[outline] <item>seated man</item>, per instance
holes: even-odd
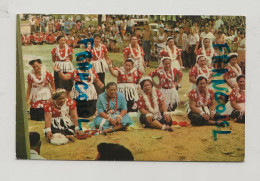
[[[234,110],[232,111],[231,116],[234,120],[236,122],[241,123],[245,123],[245,76],[243,75],[239,75],[236,80],[238,85],[238,88],[234,88],[231,92],[230,95],[230,99],[231,105]]]
[[[40,153],[41,142],[40,139],[40,134],[37,132],[31,132],[29,133],[30,147],[30,151],[31,159],[36,160],[45,160],[45,158],[44,158],[39,155]]]

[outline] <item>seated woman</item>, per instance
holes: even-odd
[[[44,119],[44,106],[51,97],[51,91],[54,91],[55,87],[53,77],[50,72],[47,71],[45,66],[43,66],[41,60],[39,59],[34,59],[36,60],[31,60],[29,63],[32,67],[33,68],[29,74],[28,75],[27,80],[28,84],[26,100],[28,103],[30,100],[30,119],[32,120],[43,121]]]
[[[134,158],[130,150],[126,148],[122,145],[111,143],[100,143],[97,147],[98,152],[97,156],[95,160],[105,161],[134,161]]]
[[[54,91],[52,95],[52,99],[44,106],[45,124],[45,132],[48,140],[50,140],[53,138],[53,134],[58,133],[62,134],[63,135],[72,140],[74,140],[74,136],[75,132],[80,135],[79,131],[78,122],[78,117],[76,109],[76,105],[75,101],[71,100],[72,99],[67,98],[67,93],[65,89],[61,89],[59,88]]]
[[[114,131],[121,130],[125,129],[128,125],[132,123],[132,121],[127,113],[127,104],[124,96],[121,92],[117,91],[117,84],[113,82],[111,82],[106,85],[106,91],[98,96],[97,107],[98,115],[94,120],[94,124],[96,128],[99,128],[100,132],[106,135],[106,134]]]
[[[223,124],[219,121],[217,121],[219,115],[215,110],[216,106],[215,101],[214,94],[213,90],[207,88],[207,78],[203,76],[199,76],[196,82],[197,88],[193,89],[189,94],[189,102],[188,117],[191,121],[191,124],[195,126],[210,125],[220,125]]]
[[[165,99],[165,103],[167,111],[173,111],[177,108],[177,104],[179,101],[179,97],[177,89],[180,82],[182,78],[182,73],[178,70],[175,68],[174,68],[171,66],[172,62],[170,58],[171,57],[163,57],[162,60],[163,67],[160,67],[156,69],[150,73],[149,74],[152,78],[153,83],[155,86],[155,87],[159,89]],[[153,79],[154,77],[158,77],[159,79],[159,85],[155,83]]]
[[[172,126],[172,120],[168,112],[167,111],[165,104],[165,98],[163,97],[161,92],[153,86],[152,79],[149,77],[145,77],[140,80],[141,92],[141,94],[138,101],[138,107],[141,114],[140,118],[140,122],[149,128],[153,128],[165,130],[172,131],[171,124]]]
[[[127,103],[127,108],[128,112],[137,112],[137,106],[135,106],[138,99],[138,96],[137,85],[143,74],[135,67],[134,68],[134,63],[133,59],[129,58],[124,62],[124,63],[123,67],[116,67],[113,69],[111,60],[107,59],[107,65],[108,63],[110,73],[114,76],[117,77],[117,83],[118,91],[122,92],[124,95],[126,99]]]
[[[236,83],[236,78],[240,75],[242,75],[242,73],[241,69],[237,63],[238,59],[237,60],[238,54],[236,53],[231,53],[227,56],[229,57],[229,62],[227,66],[224,68],[228,70],[227,71],[224,75],[224,79],[226,80],[227,84],[230,87],[228,87],[230,91],[234,88],[238,88],[237,81]]]
[[[93,116],[96,111],[97,93],[95,88],[94,83],[101,88],[105,87],[104,86],[103,83],[99,80],[98,76],[95,71],[95,70],[92,69],[92,65],[89,63],[92,57],[92,56],[91,52],[83,52],[76,54],[77,58],[76,59],[78,63],[77,64],[77,69],[72,72],[64,73],[60,71],[59,67],[54,67],[55,71],[58,72],[59,75],[61,79],[66,80],[74,79],[74,85],[71,92],[70,97],[76,101],[77,107],[77,112],[79,117],[85,117],[85,118]]]
[[[191,68],[189,75],[189,81],[194,84],[192,84],[192,89],[196,87],[197,78],[202,75],[207,78],[207,84],[211,84],[212,76],[212,72],[211,68],[207,65],[207,61],[205,56],[203,55],[198,55],[197,58],[195,66]]]
[[[243,75],[241,75],[237,77],[237,80],[238,88],[233,89],[230,95],[230,100],[232,108],[234,109],[231,114],[231,117],[234,118],[234,121],[240,123],[245,123],[245,76]]]

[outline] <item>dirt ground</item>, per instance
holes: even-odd
[[[191,126],[185,127],[174,127],[174,132],[165,131],[145,128],[142,128],[142,126],[138,121],[134,121],[134,126],[129,127],[127,131],[121,131],[110,134],[106,136],[100,135],[96,135],[86,139],[87,140],[79,140],[75,139],[75,142],[70,142],[66,145],[57,146],[51,144],[46,141],[43,134],[44,122],[40,122],[29,120],[29,131],[36,131],[40,133],[42,142],[41,155],[47,159],[54,160],[94,160],[97,154],[97,145],[102,142],[122,144],[133,153],[135,160],[140,161],[243,161],[245,152],[244,148],[245,146],[245,125],[243,124],[234,123],[230,121],[230,126],[225,128],[218,128],[214,126],[195,127]],[[227,130],[231,130],[231,134],[224,135],[217,135],[217,140],[214,142],[212,131],[214,129]],[[186,116],[173,116],[173,120],[186,120],[188,121]],[[82,123],[84,128],[88,123]],[[162,137],[159,139],[155,138]]]

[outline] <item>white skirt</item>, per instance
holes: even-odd
[[[55,66],[58,66],[60,68],[61,72],[70,72],[74,71],[74,68],[71,62],[72,61],[55,61]]]
[[[144,69],[144,65],[143,64],[144,62],[142,58],[141,58],[137,60],[134,60],[134,67],[140,71],[140,72],[144,73],[145,72]]]
[[[137,84],[131,83],[118,83],[118,91],[122,92],[124,94],[127,101],[132,100],[137,101],[138,99]]]
[[[30,100],[32,100],[34,102],[42,100],[47,100],[51,98],[51,91],[49,87],[49,86],[47,87],[35,87],[34,89],[34,86],[31,90],[30,96]]]
[[[88,98],[87,97],[87,101],[90,100],[97,100],[97,93],[94,85],[93,84],[89,85],[90,86],[86,89],[85,90],[84,85],[80,84],[78,86],[82,93],[86,94]],[[76,88],[75,87],[75,83],[73,87],[70,95],[72,99],[77,99],[77,98],[80,94]],[[79,100],[84,100],[84,97],[83,97]]]
[[[178,91],[177,92],[176,88],[166,89],[161,88],[160,91],[165,98],[165,103],[167,111],[168,109],[168,108],[173,106],[174,104],[179,102],[179,98]]]
[[[90,63],[92,64],[93,68],[94,69],[96,73],[103,73],[108,72],[108,67],[107,63],[105,59],[101,59],[97,60],[94,61],[93,59]]]

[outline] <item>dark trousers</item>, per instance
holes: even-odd
[[[192,112],[191,110],[188,115],[188,117],[191,121],[191,124],[194,126],[198,126],[209,125],[208,121],[203,118],[200,114]],[[214,116],[213,120],[217,121],[219,118],[217,118],[221,115],[218,113],[217,112]]]
[[[140,122],[145,125],[146,128],[149,128],[150,126],[148,122],[147,123],[147,119],[145,114],[141,114],[139,120],[140,118]],[[163,124],[171,126],[172,124],[172,118],[170,122],[166,122],[166,121],[163,116],[162,119],[158,120],[161,124]]]
[[[144,40],[143,43],[143,49],[145,54],[144,57],[144,61],[150,61],[151,48],[150,41],[148,40]]]
[[[128,101],[127,102],[127,112],[137,112],[138,110],[136,103],[134,100],[130,100]]]
[[[235,122],[240,123],[245,123],[245,115],[241,116],[239,115],[241,114],[240,111],[236,110],[233,110],[231,114],[231,116],[233,119],[236,118],[238,120]]]
[[[187,53],[187,67],[191,67],[190,68],[194,66],[196,62],[196,53],[195,55],[194,51],[196,47],[196,45],[191,45],[193,46],[189,46],[189,49]]]
[[[101,82],[105,85],[105,73],[97,73],[98,76]],[[104,88],[100,89],[99,86],[98,87],[95,83],[94,85],[97,92],[97,95],[99,95],[105,91],[105,89]]]
[[[54,81],[56,90],[58,88],[62,88],[69,92],[70,90],[71,92],[73,86],[73,82],[72,78],[71,80],[63,80],[59,77],[58,72],[54,72]],[[64,72],[65,75],[67,72]]]
[[[30,108],[30,119],[33,120],[40,121],[44,121],[44,108]]]

